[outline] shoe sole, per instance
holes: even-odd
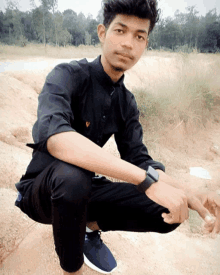
[[[116,270],[117,266],[111,271],[110,272],[104,271],[100,269],[90,262],[85,255],[86,254],[82,254],[84,255],[84,262],[87,266],[96,271],[103,274],[109,274]]]

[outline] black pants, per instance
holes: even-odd
[[[56,251],[59,257],[61,267],[68,272],[74,272],[80,269],[83,263],[83,248],[86,224],[89,221],[96,221],[102,231],[117,230],[139,232],[152,232],[167,233],[177,228],[179,224],[170,225],[164,222],[161,216],[163,212],[169,213],[169,210],[159,205],[137,190],[135,185],[127,183],[112,182],[103,177],[94,178],[94,174],[88,171],[61,161],[55,160],[52,164],[47,167],[33,182],[23,196],[23,199],[16,205],[31,218],[38,222],[46,224],[52,224]]]

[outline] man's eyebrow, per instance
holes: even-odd
[[[115,23],[115,25],[119,25],[123,27],[128,29],[128,26],[120,22],[116,22],[118,23]],[[136,31],[142,33],[143,33],[148,35],[147,31],[143,29],[139,29],[139,30]]]

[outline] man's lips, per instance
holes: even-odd
[[[115,54],[120,55],[121,55],[121,56],[126,58],[133,59],[133,56],[125,53],[118,52]]]

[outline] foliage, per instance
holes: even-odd
[[[57,10],[58,0],[40,0],[40,6],[36,7],[35,0],[29,0],[33,10],[26,12],[20,12],[17,0],[12,0],[7,2],[7,7],[5,12],[0,11],[0,42],[8,44],[17,44],[26,45],[28,41],[59,46],[65,46],[69,44],[77,46],[82,45],[95,45],[99,43],[97,32],[97,25],[103,21],[102,10],[98,10],[96,20],[90,14],[86,17],[82,12],[78,14],[71,9],[67,9],[62,13]],[[210,11],[204,16],[199,16],[195,6],[187,7],[185,12],[176,11],[173,18],[169,17],[165,18],[162,17],[151,34],[150,39],[149,47],[153,49],[161,49],[179,52],[183,51],[189,53],[196,49],[197,52],[220,52],[220,18],[215,9]],[[26,40],[24,43],[18,42]]]
[[[215,9],[210,11],[204,16],[198,16],[198,12],[194,6],[187,8],[185,13],[181,13],[177,10],[175,14],[174,18],[162,18],[158,23],[151,35],[149,47],[156,49],[168,49],[176,51],[181,51],[185,49],[188,52],[192,52],[194,48],[201,52],[215,52],[220,51],[220,17],[217,13]]]

